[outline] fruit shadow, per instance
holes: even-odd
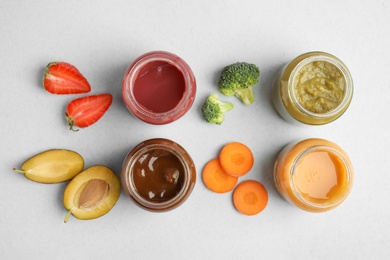
[[[47,66],[43,66],[41,67],[37,70],[36,77],[36,81],[37,87],[42,88],[43,88],[43,79],[46,67]]]
[[[65,182],[64,182],[57,184],[59,186],[57,190],[57,197],[56,195],[57,201],[56,205],[58,208],[59,212],[63,212],[63,214],[62,214],[65,220],[65,217],[68,211],[69,210],[65,209],[63,200],[64,194],[64,190],[65,192],[66,187],[69,183],[71,181],[67,181]]]

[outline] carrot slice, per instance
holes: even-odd
[[[252,167],[254,163],[254,158],[252,153],[250,149],[245,145],[241,143],[237,142],[232,142],[225,145],[222,149],[219,156],[220,161],[221,165],[225,172],[231,175],[236,177],[240,177],[244,175],[249,172]]]
[[[207,163],[203,169],[202,175],[203,181],[207,188],[217,193],[225,193],[231,191],[235,186],[239,178],[226,174],[221,166],[218,158],[216,158],[211,160]]]
[[[267,206],[268,202],[268,194],[266,189],[260,182],[253,180],[246,180],[239,184],[236,188],[233,193],[233,202],[236,209],[241,213],[247,215],[255,215],[259,213]]]

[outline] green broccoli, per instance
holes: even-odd
[[[225,67],[222,71],[220,79],[218,85],[221,93],[227,96],[232,96],[234,95],[240,99],[244,104],[249,105],[254,102],[254,96],[252,87],[257,83],[260,75],[260,70],[256,65],[243,62],[238,62]]]
[[[206,100],[202,106],[201,108],[204,119],[209,123],[221,124],[224,120],[224,113],[233,109],[233,104],[229,102],[224,102],[220,100],[218,94],[211,94]]]

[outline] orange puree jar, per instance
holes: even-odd
[[[344,150],[334,143],[323,139],[313,138],[290,144],[285,147],[279,154],[275,163],[274,170],[274,178],[275,184],[279,192],[287,201],[304,210],[312,212],[322,212],[330,210],[336,207],[346,199],[351,190],[353,182],[353,168],[350,159]]]

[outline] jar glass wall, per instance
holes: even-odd
[[[121,181],[122,187],[126,195],[132,199],[137,205],[147,210],[152,211],[159,212],[171,210],[181,205],[188,197],[191,193],[196,183],[196,171],[194,163],[190,156],[182,146],[170,140],[161,138],[150,139],[140,143],[129,152],[124,161],[121,173]]]
[[[125,73],[122,82],[122,96],[125,104],[129,111],[138,118],[145,122],[158,125],[170,123],[182,117],[191,107],[194,101],[196,93],[196,81],[193,72],[186,62],[176,55],[168,52],[160,51],[154,51],[142,55],[131,64]]]
[[[345,64],[338,58],[328,53],[322,52],[309,52],[299,56],[281,68],[274,80],[272,93],[274,106],[278,112],[286,121],[294,123],[301,123],[311,125],[321,125],[329,123],[337,119],[346,111],[350,104],[353,94],[353,83],[351,75]]]
[[[334,143],[323,139],[313,138],[289,144],[280,152],[275,163],[274,172],[275,185],[282,196],[288,201],[294,205],[304,210],[312,212],[322,212],[330,210],[338,206],[346,199],[350,192],[353,184],[354,173],[350,159],[343,149]]]

